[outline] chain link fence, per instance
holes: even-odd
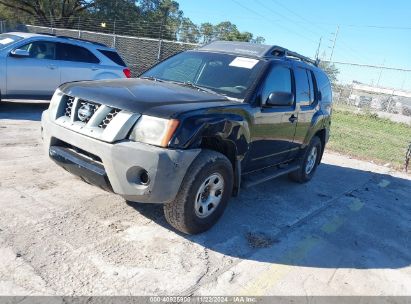
[[[411,125],[411,70],[378,66],[368,66],[349,63],[333,63],[339,72],[338,78],[333,87],[335,105],[338,107],[359,112],[372,113],[384,118],[387,118],[393,121],[405,123]]]

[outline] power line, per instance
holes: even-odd
[[[302,20],[308,25],[317,30],[320,27],[312,25],[315,23],[292,10],[283,4],[279,2],[276,0],[271,0],[274,2],[279,6],[296,16],[300,19]],[[340,38],[340,46],[350,53],[355,57],[361,60],[363,60],[362,56],[359,56],[358,51],[355,50],[349,46],[348,47],[348,43],[341,43],[345,41]],[[328,32],[329,28],[322,27],[322,31],[323,30]]]
[[[386,30],[411,30],[411,27],[409,26],[404,26],[384,25],[369,25],[363,24],[365,25],[357,24],[338,24],[342,27],[361,28],[383,29]],[[336,24],[335,23],[317,22],[313,22],[310,24],[325,25],[336,26]]]
[[[411,68],[405,68],[391,67],[383,65],[374,65],[358,63],[353,62],[349,62],[335,61],[331,62],[327,60],[325,60],[321,62],[323,62],[341,65],[353,66],[364,67],[372,68],[376,69],[387,70],[396,71],[407,72],[411,72]]]
[[[265,15],[263,15],[237,1],[238,0],[230,0],[247,11],[259,16],[264,20],[268,22],[276,25],[276,27],[278,27],[282,28],[288,32],[289,32],[302,38],[315,44],[317,43],[313,40],[307,37],[286,27],[280,24],[281,23],[274,22],[267,20],[267,16]]]

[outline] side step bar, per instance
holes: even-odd
[[[283,175],[290,173],[299,169],[300,169],[300,165],[291,164],[283,168],[268,168],[263,170],[248,174],[242,177],[242,181],[241,186],[246,189],[254,186],[271,180]]]

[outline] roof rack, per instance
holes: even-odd
[[[266,53],[265,57],[284,57],[295,58],[300,60],[311,64],[315,66],[318,66],[319,62],[319,60],[314,60],[305,56],[299,54],[282,47],[278,46],[274,46]]]

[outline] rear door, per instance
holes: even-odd
[[[296,64],[294,71],[296,86],[296,97],[298,113],[298,119],[295,136],[293,144],[296,148],[302,145],[310,127],[313,119],[314,114],[316,113],[318,104],[318,97],[316,91],[316,86],[317,87],[315,79],[314,74],[311,70],[302,65]]]
[[[271,67],[264,81],[260,94],[261,96],[262,106],[258,108],[254,114],[254,120],[251,127],[251,134],[252,140],[248,163],[246,171],[257,170],[262,168],[279,164],[289,160],[291,151],[293,148],[293,143],[296,126],[296,111],[295,102],[292,106],[280,107],[276,107],[264,105],[271,92],[282,92],[293,93],[294,91],[292,68],[286,63],[282,64],[276,64]]]
[[[58,63],[61,69],[61,82],[64,83],[73,81],[86,80],[94,80],[99,72],[100,68],[99,64],[100,60],[91,52],[87,49],[83,47],[76,45],[68,43],[63,43],[59,42],[57,45],[57,57]]]
[[[11,97],[46,98],[51,96],[60,84],[60,71],[56,60],[56,45],[54,42],[42,40],[38,40],[23,45],[17,48],[29,51],[29,57],[13,57],[10,53],[7,57],[7,95]]]

